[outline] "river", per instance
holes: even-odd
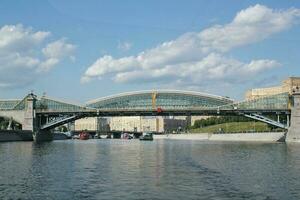
[[[152,142],[133,140],[76,140],[56,141],[40,144],[32,142],[14,142],[0,143],[0,199],[56,199],[60,200],[93,199],[170,199],[260,199],[264,200],[275,199],[300,199],[300,145],[289,145],[282,143],[263,144],[259,143],[230,143],[176,140],[156,140]]]

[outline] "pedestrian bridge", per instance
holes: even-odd
[[[150,91],[141,91],[125,93],[101,98],[89,101],[85,104],[76,104],[44,96],[38,97],[32,93],[22,99],[6,100],[0,100],[0,116],[9,118],[21,123],[24,130],[45,129],[51,129],[68,122],[85,117],[104,116],[126,116],[171,115],[185,116],[194,115],[242,115],[280,127],[284,128],[287,126],[264,117],[263,115],[285,115],[289,116],[291,100],[289,93],[283,93],[248,101],[243,101],[237,102],[230,98],[198,92],[171,90],[152,90]]]

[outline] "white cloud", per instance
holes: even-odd
[[[199,33],[200,40],[203,47],[209,50],[215,50],[225,52],[233,48],[263,40],[275,33],[280,32],[289,28],[295,23],[295,19],[300,17],[300,9],[274,10],[262,5],[255,5],[239,12],[235,17],[231,23],[222,26],[220,25],[214,26],[203,31]]]
[[[65,57],[72,56],[76,48],[76,46],[75,45],[66,43],[66,39],[62,39],[58,40],[48,44],[47,45],[46,47],[42,49],[43,54],[48,58],[61,58]]]
[[[125,51],[129,51],[132,47],[132,43],[128,42],[119,42],[117,47],[118,47],[119,50]]]
[[[39,73],[43,73],[49,71],[66,57],[70,57],[74,51],[75,46],[66,42],[66,39],[62,39],[49,43],[48,41],[52,33],[44,31],[35,31],[31,28],[19,24],[17,25],[6,25],[0,28],[0,88],[13,87],[22,87],[35,81],[35,80]]]
[[[61,61],[57,58],[48,58],[48,59],[40,63],[40,64],[36,70],[36,72],[40,72],[39,73],[43,72],[47,72],[52,69],[55,65],[56,65]]]
[[[107,75],[115,81],[125,83],[134,82],[171,83],[182,83],[192,87],[196,85],[200,85],[206,81],[219,81],[223,84],[228,84],[235,81],[244,82],[266,70],[271,69],[280,65],[277,61],[267,59],[253,60],[247,63],[242,62],[232,58],[227,58],[224,54],[235,48],[257,42],[265,39],[274,34],[286,30],[299,21],[300,13],[300,9],[275,10],[262,5],[254,5],[237,13],[232,22],[224,25],[218,25],[205,29],[198,33],[186,33],[174,40],[162,43],[154,48],[146,50],[135,56],[117,58],[107,55],[101,57],[89,67],[81,78],[81,82],[85,83],[97,78]]]
[[[114,78],[115,81],[124,83],[128,82],[155,81],[163,83],[167,83],[171,81],[183,82],[187,82],[193,84],[199,84],[199,79],[203,82],[212,81],[217,80],[234,82],[238,79],[239,80],[248,80],[252,78],[259,73],[267,69],[271,69],[280,66],[280,64],[273,60],[254,60],[249,63],[244,63],[234,59],[230,59],[223,56],[215,53],[211,53],[199,61],[186,63],[182,63],[173,65],[168,65],[162,68],[150,69],[139,69],[131,71],[121,72],[116,74]]]
[[[0,53],[6,53],[11,52],[22,51],[27,53],[33,48],[41,44],[44,40],[50,36],[50,32],[45,32],[41,31],[35,32],[30,28],[24,28],[23,25],[20,24],[16,25],[6,25],[0,28]],[[30,45],[32,46],[27,46]]]
[[[114,59],[113,57],[109,56],[103,56],[94,63],[86,72],[87,75],[90,76],[99,76],[112,72],[121,72],[121,71],[133,69],[136,66],[134,65],[139,65],[139,64],[134,57],[126,57],[119,59]]]

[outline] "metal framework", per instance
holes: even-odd
[[[65,102],[67,101],[58,100],[44,96],[42,97],[36,101],[36,108],[38,112],[46,111],[49,112],[79,112],[87,110],[88,109],[84,106],[78,105],[73,103]]]
[[[270,124],[277,127],[284,129],[287,129],[288,127],[288,125],[283,124],[277,121],[275,121],[271,119],[268,119],[270,118],[257,114],[253,113],[251,114],[244,114],[244,116],[252,119],[260,121],[265,123]]]
[[[48,130],[64,124],[69,122],[74,121],[77,119],[79,119],[82,117],[79,115],[73,115],[69,116],[64,116],[56,118],[53,120],[43,125],[41,125],[40,129],[43,130]]]
[[[224,105],[233,103],[233,100],[225,97],[218,96],[202,93],[186,91],[166,90],[159,90],[157,91],[141,91],[121,94],[102,98],[98,99],[88,102],[86,106],[91,108],[102,109],[153,109],[157,108],[166,109],[174,109],[199,108],[210,108]]]
[[[287,128],[283,124],[273,121],[263,116],[263,114],[284,114],[289,115],[290,111],[291,98],[288,93],[284,93],[252,100],[236,102],[229,98],[197,92],[172,90],[152,90],[150,91],[142,91],[119,94],[98,99],[91,101],[84,105],[79,105],[72,103],[43,96],[40,99],[33,95],[35,100],[35,110],[41,129],[49,129],[64,123],[88,116],[113,116],[152,115],[233,115],[238,114],[268,123],[283,128]],[[26,107],[26,101],[29,96],[28,94],[23,100],[0,100],[0,117],[1,111],[16,110],[24,110]],[[50,122],[48,119],[57,117],[57,119]]]
[[[14,109],[14,107],[22,100],[0,100],[0,110],[7,110]]]
[[[290,109],[291,99],[288,93],[281,93],[279,94],[273,95],[260,98],[256,99],[243,101],[230,104],[223,106],[220,107],[220,109],[229,109],[248,110],[288,110]]]

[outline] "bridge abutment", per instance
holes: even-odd
[[[300,91],[298,87],[297,89],[298,90],[293,93],[293,104],[291,110],[291,124],[288,130],[288,132],[286,138],[286,142],[300,142]]]

